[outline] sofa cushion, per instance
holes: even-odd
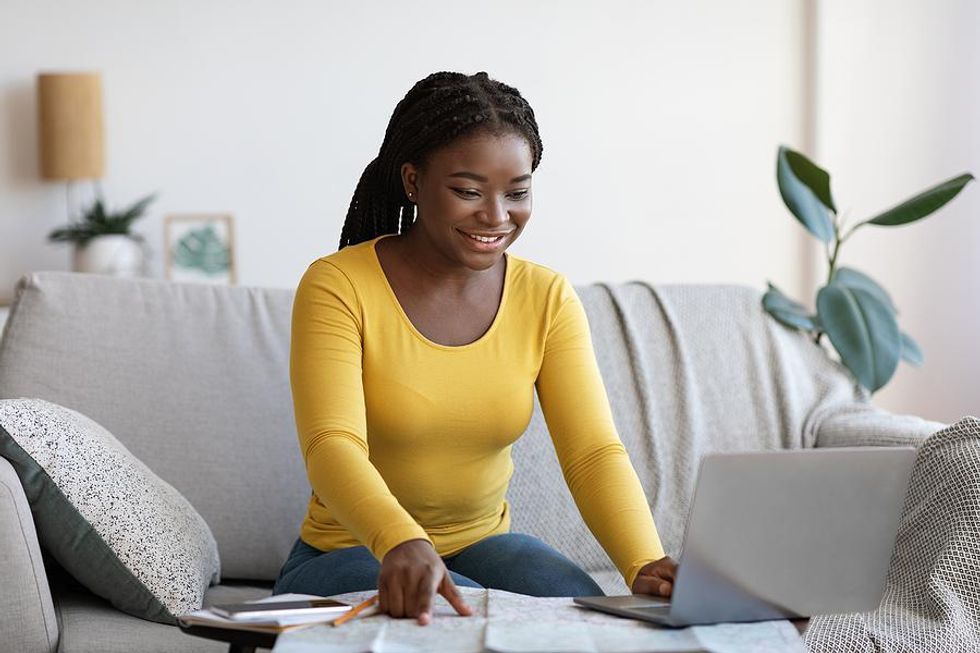
[[[180,493],[153,473],[103,427],[77,411],[44,400],[23,398],[0,400],[0,454],[11,462],[21,481],[33,513],[40,542],[63,567],[88,588],[128,614],[163,623],[175,623],[175,616],[200,608],[207,586],[220,580],[217,546],[207,524]]]
[[[226,653],[229,649],[228,643],[183,633],[177,627],[150,622],[129,616],[115,609],[107,602],[81,587],[70,583],[56,588],[56,608],[61,629],[61,637],[58,648],[58,653],[191,653]],[[266,597],[271,593],[271,587],[218,585],[210,587],[204,600],[205,606],[217,604],[248,601]]]

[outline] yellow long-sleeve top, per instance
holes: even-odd
[[[530,423],[535,388],[566,482],[585,521],[630,587],[641,566],[665,555],[642,488],[617,433],[592,346],[586,313],[570,282],[563,275],[507,252],[501,304],[491,326],[478,340],[458,347],[431,342],[414,327],[386,279],[374,246],[381,236],[315,260],[308,268],[297,287],[293,305],[290,376],[299,441],[313,492],[300,534],[304,542],[325,551],[364,544],[379,561],[394,546],[411,539],[429,539],[440,556],[448,556],[484,538],[509,531],[510,515],[505,495],[513,470],[511,447]]]

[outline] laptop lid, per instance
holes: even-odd
[[[857,447],[849,448],[707,454],[703,459],[688,520],[684,547],[673,592],[670,613],[671,621],[690,624],[761,620],[864,611],[876,608],[880,601],[916,452],[912,447]]]

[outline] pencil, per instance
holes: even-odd
[[[374,605],[378,602],[378,595],[374,595],[374,596],[359,604],[349,611],[332,622],[333,626],[339,626],[349,621],[362,612]]]

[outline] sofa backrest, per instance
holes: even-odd
[[[224,578],[273,580],[297,535],[310,491],[295,434],[288,370],[292,290],[201,285],[61,272],[36,272],[21,278],[0,348],[0,398],[39,397],[79,411],[107,427],[130,451],[186,496],[210,525],[218,542]],[[650,286],[632,283],[576,287],[589,317],[597,357],[618,428],[646,490],[666,549],[677,554],[699,456],[706,451],[810,446],[821,409],[858,398],[860,392],[833,361],[805,337],[780,326],[762,312],[757,290],[735,286]],[[593,572],[608,569],[610,563],[582,523],[561,477],[537,401],[527,435],[514,448],[516,472],[510,488],[514,530],[539,535]]]
[[[20,279],[0,350],[0,398],[38,397],[75,409],[103,425],[143,462],[182,493],[208,522],[218,542],[223,578],[274,579],[297,534],[310,492],[295,435],[288,374],[288,358],[292,291],[176,283],[76,273],[37,272]]]

